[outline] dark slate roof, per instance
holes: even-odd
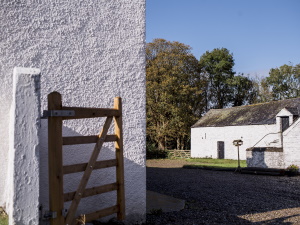
[[[300,108],[300,98],[295,98],[293,99],[289,99],[264,103],[242,106],[235,107],[222,109],[212,109],[192,126],[192,128],[199,127],[211,127],[234,126],[246,125],[269,124],[276,124],[276,115],[284,108],[290,111],[293,115],[297,115]]]
[[[297,107],[285,107],[291,114],[295,115],[299,115],[299,112]]]

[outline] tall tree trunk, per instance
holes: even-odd
[[[165,148],[165,140],[158,140],[158,150],[164,150]]]
[[[180,149],[183,150],[184,150],[184,139],[185,141],[184,135],[181,139],[180,145]]]
[[[164,139],[165,143],[164,146],[164,150],[167,150],[167,137],[165,135]]]

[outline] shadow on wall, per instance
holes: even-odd
[[[253,167],[268,168],[268,167],[265,160],[265,153],[264,148],[257,148],[253,149],[247,149],[247,157],[246,159],[247,163],[247,167]]]
[[[282,147],[278,148],[279,147],[256,147],[252,148],[248,148],[246,151],[247,157],[247,166],[250,167],[271,168],[276,168],[281,169],[285,168],[284,156]]]
[[[145,170],[145,166],[140,165],[131,160],[126,157],[131,150],[127,149],[124,142],[124,165],[125,187],[126,221],[130,221],[130,223],[139,223],[144,222],[146,210]],[[41,139],[40,166],[40,199],[42,215],[49,209],[49,200],[48,163],[48,141],[47,120],[42,120]],[[86,214],[109,207],[116,205],[117,199],[116,200],[117,191],[113,191],[102,194],[84,198],[82,198],[77,211],[77,215]],[[75,145],[63,146],[63,165],[70,165],[88,162],[92,153],[95,144],[82,144],[80,145]],[[111,167],[93,171],[89,180],[86,188],[90,188],[116,182],[116,167]],[[64,175],[64,193],[71,192],[76,190],[83,175],[83,172]],[[114,142],[105,142],[96,161],[104,160],[115,159],[115,151]],[[63,123],[63,136],[85,136],[68,127]],[[99,124],[99,133],[104,123],[102,118],[88,119],[97,121]],[[145,198],[144,205],[136,205],[134,199],[142,199]],[[113,122],[110,128],[108,134],[113,134]],[[65,202],[65,209],[69,208],[71,202]],[[116,214],[103,219],[106,220],[116,216]],[[78,122],[82,125],[85,121],[82,120]],[[97,135],[92,133],[88,135]],[[43,221],[45,225],[47,220]],[[136,152],[132,152],[133,156]]]

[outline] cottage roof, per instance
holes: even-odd
[[[299,112],[297,107],[285,107],[291,114],[295,115],[299,115]]]
[[[192,126],[192,128],[199,127],[213,127],[232,126],[249,125],[272,124],[276,124],[276,115],[284,108],[288,109],[294,115],[299,115],[298,110],[300,106],[300,98],[295,98],[293,99],[289,99],[264,103],[242,106],[235,107],[222,109],[212,109]]]

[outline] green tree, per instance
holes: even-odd
[[[208,51],[201,56],[199,63],[201,74],[207,79],[206,100],[207,110],[211,108],[222,108],[228,105],[232,98],[232,91],[230,87],[230,81],[234,76],[233,68],[234,64],[233,54],[232,54],[225,48],[217,48],[210,52]]]
[[[267,78],[263,78],[255,77],[257,78],[253,79],[253,83],[256,94],[256,98],[254,99],[253,103],[259,103],[268,102],[273,100],[273,95],[271,90],[267,84],[266,79]]]
[[[159,149],[167,149],[167,142],[177,146],[177,148],[183,148],[185,140],[189,137],[190,127],[199,117],[203,111],[201,109],[203,101],[202,97],[203,93],[202,82],[199,76],[198,61],[191,53],[191,47],[178,42],[172,42],[161,39],[156,39],[152,42],[147,44],[146,49],[146,69],[147,121],[147,135],[152,141],[156,143]]]
[[[272,68],[269,73],[269,75],[266,79],[266,84],[270,89],[272,92],[273,100],[278,100],[291,98],[298,97],[300,96],[300,64],[295,65],[297,66],[283,64],[285,65],[278,68]]]
[[[256,89],[254,81],[248,77],[246,77],[242,74],[237,75],[239,76],[234,76],[234,77],[228,80],[229,85],[232,92],[232,97],[231,102],[232,100],[232,106],[239,106],[254,103],[257,97],[257,89]]]

